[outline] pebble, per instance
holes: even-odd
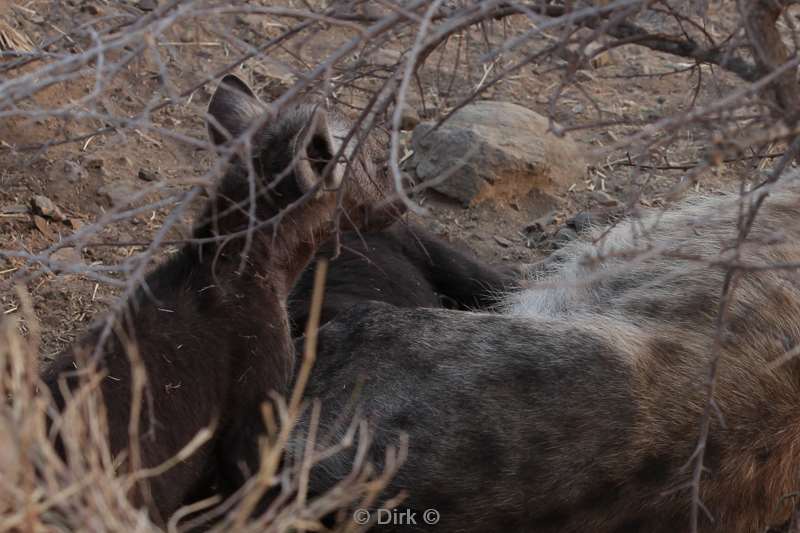
[[[500,246],[504,247],[508,247],[512,245],[514,243],[508,239],[504,237],[495,234],[494,239]]]
[[[41,195],[37,195],[32,198],[32,205],[35,213],[37,213],[43,217],[49,218],[56,221],[63,221],[67,218],[65,216],[52,200],[45,196]]]
[[[444,225],[439,222],[435,220],[433,220],[430,224],[430,230],[439,235],[443,235],[447,233],[447,229]]]
[[[46,220],[38,215],[34,215],[33,220],[34,226],[48,239],[52,239],[53,235],[50,229]]]
[[[155,10],[158,6],[157,0],[140,0],[136,3],[138,8],[144,11],[151,11]]]
[[[405,131],[409,131],[414,129],[420,122],[420,117],[416,110],[410,107],[405,107],[401,114],[400,129]]]
[[[103,159],[98,157],[94,157],[86,160],[85,164],[87,168],[94,170],[98,170],[103,168],[105,163]]]
[[[565,222],[567,225],[573,228],[579,233],[585,232],[591,229],[594,224],[593,216],[588,212],[580,212]]]
[[[66,180],[71,183],[77,183],[85,177],[87,173],[85,169],[78,163],[67,159],[64,163],[64,175]]]
[[[591,198],[595,201],[600,205],[606,207],[615,207],[620,206],[621,202],[606,192],[600,190],[596,190],[591,192]]]
[[[555,220],[555,211],[552,211],[525,225],[523,229],[525,233],[543,233],[548,225],[552,224]]]
[[[102,10],[98,7],[92,4],[85,4],[81,7],[81,11],[82,11],[91,15],[93,15],[98,16],[103,14]]]
[[[52,253],[50,257],[51,262],[72,265],[82,263],[81,255],[75,247],[64,247]]]
[[[151,182],[159,180],[159,174],[155,171],[151,171],[141,168],[138,172],[138,178],[144,181]]]
[[[553,241],[556,248],[559,248],[578,238],[578,233],[574,230],[568,227],[561,227],[555,235]]]

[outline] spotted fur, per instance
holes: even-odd
[[[716,325],[726,273],[719,261],[731,258],[740,211],[760,195],[770,192],[741,251],[740,262],[754,267],[800,263],[800,176],[794,174],[770,190],[763,188],[745,197],[726,195],[693,200],[668,211],[620,224],[597,242],[588,239],[565,248],[547,271],[523,291],[507,296],[504,315],[440,310],[406,310],[379,303],[359,305],[322,328],[317,364],[306,394],[322,400],[321,447],[343,436],[341,420],[355,414],[366,417],[374,433],[371,460],[382,466],[385,448],[409,436],[408,459],[384,496],[407,491],[403,505],[417,512],[437,508],[442,520],[433,528],[419,522],[415,529],[443,532],[666,532],[689,531],[691,463],[697,449],[711,360],[718,337]],[[712,520],[701,509],[699,531],[706,533],[759,533],[790,518],[793,495],[800,487],[800,359],[781,360],[800,344],[800,274],[793,268],[750,270],[738,278],[721,340],[714,401],[716,407],[705,448],[700,497]],[[312,472],[312,490],[325,490],[348,472],[353,453],[344,452],[328,459]],[[307,419],[295,438],[300,450]]]

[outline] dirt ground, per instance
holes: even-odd
[[[71,135],[80,136],[105,125],[94,119],[60,119],[46,113],[34,120],[17,118],[0,122],[0,248],[35,254],[113,212],[114,205],[143,192],[135,206],[185,190],[190,182],[206,174],[212,158],[200,144],[187,144],[165,131],[201,140],[205,137],[203,114],[213,83],[150,116],[151,129],[124,128],[114,133],[91,136],[82,141],[36,150],[30,146]],[[686,172],[679,170],[650,170],[639,174],[629,165],[624,149],[594,159],[585,177],[564,190],[556,191],[557,209],[545,222],[542,235],[531,236],[525,229],[541,215],[531,197],[486,202],[466,208],[433,193],[425,193],[424,203],[432,215],[418,220],[433,231],[467,247],[489,262],[514,264],[535,262],[552,250],[555,234],[578,212],[604,213],[661,206]],[[587,95],[620,116],[648,119],[673,115],[688,109],[694,97],[690,74],[655,76],[684,66],[681,60],[628,45],[605,56],[595,67],[577,73],[583,92],[570,88],[555,106],[555,118],[565,127],[589,123],[595,111]],[[233,51],[216,36],[191,25],[177,26],[168,34],[175,44],[164,58],[174,79],[164,80],[157,61],[150,57],[135,59],[113,79],[105,80],[101,96],[89,103],[81,102],[97,82],[89,76],[53,85],[25,105],[50,109],[89,106],[109,115],[127,117],[135,115],[156,96],[163,96],[165,84],[182,89],[230,61]],[[102,312],[117,293],[117,288],[75,273],[41,273],[27,284],[42,331],[42,356],[51,358]],[[150,209],[105,225],[92,240],[96,244],[65,257],[89,266],[120,265],[153,237],[170,211],[170,207]],[[420,74],[426,97],[412,96],[411,104],[422,117],[439,117],[478,84],[486,71],[480,64],[451,73],[443,65],[452,65],[456,47],[450,44],[441,54],[434,54]],[[7,12],[14,24],[36,42],[54,34],[56,28],[73,26],[110,12],[115,2],[64,2],[57,10],[48,2],[35,10],[36,2]],[[481,97],[514,102],[547,116],[550,96],[562,74],[550,65],[523,68]],[[278,64],[249,62],[236,72],[252,81],[266,99],[279,95],[290,84],[293,75]],[[347,36],[333,30],[319,33],[299,54],[284,50],[274,57],[301,69],[318,61]],[[732,187],[752,171],[752,165],[740,163],[705,172],[695,190],[706,193]],[[230,32],[244,42],[257,43],[280,30],[265,24],[262,18],[250,15],[226,20]],[[572,135],[590,151],[612,143],[635,130],[631,125],[576,130]],[[705,138],[688,130],[662,157],[676,164],[701,160]],[[740,82],[721,73],[697,94],[697,104],[710,103]],[[62,216],[33,216],[29,208],[38,194],[51,199]],[[14,281],[23,270],[25,259],[0,260],[0,281]],[[0,299],[0,313],[19,313],[20,301],[6,284]],[[475,28],[467,45],[474,59],[484,51],[483,35]],[[176,239],[189,234],[191,210],[167,238]],[[491,38],[499,42],[505,33],[527,24],[523,18],[496,29]],[[33,65],[11,73],[19,77],[37,67]],[[175,247],[165,246],[160,255],[169,254]],[[110,272],[109,276],[120,279],[126,273]]]

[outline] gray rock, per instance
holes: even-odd
[[[596,223],[591,213],[583,211],[585,212],[580,212],[565,222],[567,225],[573,228],[578,232],[581,233],[589,231]]]
[[[506,238],[495,234],[494,238],[497,243],[498,244],[503,247],[508,247],[512,246],[513,242]]]
[[[608,225],[621,219],[625,214],[625,209],[624,205],[620,204],[613,208],[608,208],[598,209],[587,212],[579,212],[566,221],[566,225],[574,229],[579,233],[584,233],[588,232],[594,228]]]
[[[77,183],[87,176],[87,171],[78,163],[74,161],[66,160],[64,163],[64,176],[68,182],[73,183]]]
[[[38,215],[33,215],[32,220],[34,225],[40,232],[43,235],[49,240],[53,240],[54,236],[52,232],[49,228],[48,222],[42,217]]]
[[[84,164],[85,168],[95,172],[99,172],[105,169],[105,162],[103,158],[99,157],[93,157],[85,160]]]
[[[450,172],[449,178],[432,186],[435,190],[466,205],[497,196],[520,197],[535,189],[547,191],[563,189],[584,176],[586,168],[579,145],[567,137],[558,138],[547,132],[548,122],[546,118],[530,110],[512,103],[489,101],[477,101],[461,109],[437,130],[433,131],[434,122],[425,122],[415,127],[412,138],[413,156],[409,166],[416,169],[417,178],[422,181],[433,180]]]
[[[99,16],[103,14],[103,11],[99,7],[92,4],[83,4],[81,7],[81,11],[95,16]]]
[[[152,182],[154,181],[158,181],[159,175],[157,171],[151,171],[144,168],[140,168],[138,172],[138,178],[144,181]]]
[[[443,235],[447,233],[447,227],[435,220],[432,220],[429,225],[429,229],[435,233],[439,235]]]
[[[545,232],[546,227],[553,223],[555,220],[555,212],[551,211],[524,226],[523,231],[526,233],[530,233],[541,234]]]
[[[524,243],[527,248],[532,249],[536,249],[541,247],[545,243],[547,239],[545,234],[540,232],[534,232],[526,234]]]
[[[412,130],[420,123],[420,119],[419,115],[415,109],[407,106],[403,110],[401,114],[400,129],[405,131]]]
[[[576,240],[578,237],[578,233],[574,230],[568,227],[561,227],[555,235],[553,239],[553,244],[555,248],[560,248],[564,246],[570,242]]]
[[[527,215],[531,218],[540,218],[550,216],[552,217],[558,209],[560,202],[558,198],[553,195],[538,189],[531,190],[524,198],[523,201]]]
[[[37,195],[33,197],[31,202],[34,212],[39,214],[44,217],[57,221],[64,221],[66,217],[55,203],[47,197],[42,195]]]
[[[77,265],[83,263],[80,252],[75,247],[64,247],[52,253],[50,256],[51,263],[66,265]]]
[[[98,195],[106,198],[115,206],[121,206],[128,205],[131,201],[136,192],[130,185],[123,183],[111,183],[99,187],[97,191]]]
[[[136,3],[140,10],[146,11],[150,11],[155,10],[158,6],[158,0],[140,0]]]
[[[75,218],[71,218],[66,221],[66,222],[73,230],[77,231],[84,227],[84,223],[82,220]]]
[[[601,206],[606,207],[619,207],[621,204],[621,202],[606,192],[600,190],[596,190],[591,192],[591,198]]]

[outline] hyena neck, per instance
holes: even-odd
[[[328,222],[334,206],[335,198],[308,198],[305,202],[301,199],[303,195],[294,181],[286,177],[268,190],[262,188],[252,191],[251,178],[240,161],[235,160],[231,169],[221,183],[214,198],[209,201],[193,234],[197,244],[192,249],[203,263],[197,267],[209,269],[209,274],[218,279],[224,279],[234,286],[247,286],[258,280],[258,286],[267,287],[283,301],[288,297],[288,292],[313,256],[319,243],[330,236],[332,225]],[[251,209],[253,192],[255,192],[256,208]]]
[[[287,215],[276,208],[259,210],[257,222],[250,224],[246,214],[238,216],[238,221],[227,221],[228,231],[216,231],[208,225],[200,227],[195,231],[194,237],[199,243],[187,247],[184,253],[192,255],[192,264],[204,275],[198,276],[198,283],[206,276],[223,284],[223,289],[252,291],[259,287],[275,296],[284,308],[290,290],[313,257],[319,244],[331,236],[330,224],[308,207],[302,205]],[[266,220],[277,220],[263,227],[255,228]]]

